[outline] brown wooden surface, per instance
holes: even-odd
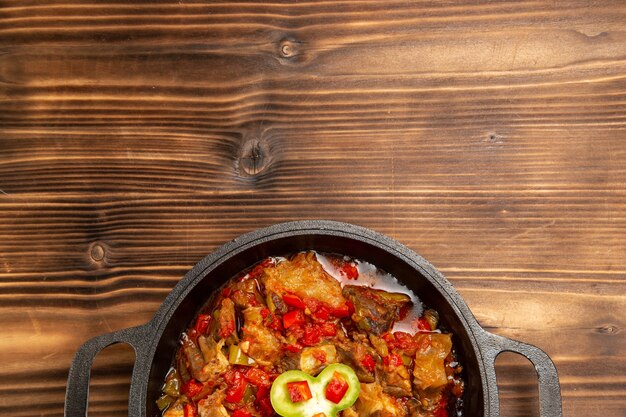
[[[626,5],[621,1],[444,2],[432,1],[168,2],[0,0],[0,350],[0,413],[6,416],[61,416],[68,365],[78,346],[94,335],[146,322],[181,276],[206,253],[243,232],[285,220],[326,218],[356,223],[393,236],[427,258],[448,276],[487,330],[538,345],[552,356],[560,372],[566,417],[626,416],[626,73]],[[91,404],[92,416],[124,416],[132,351],[118,346],[98,356]],[[526,361],[508,353],[498,363],[504,416],[536,416],[537,396],[533,372]]]

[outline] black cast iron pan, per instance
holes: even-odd
[[[224,245],[198,263],[172,290],[150,322],[142,326],[122,330],[91,339],[81,346],[74,359],[69,373],[65,405],[65,417],[86,417],[91,364],[96,354],[105,347],[117,343],[127,343],[135,349],[136,358],[130,386],[129,417],[156,417],[160,414],[155,404],[165,375],[170,367],[180,332],[184,330],[211,293],[240,271],[269,256],[283,255],[307,249],[348,255],[371,263],[395,276],[418,295],[422,301],[438,310],[443,324],[454,333],[460,362],[464,365],[465,389],[465,416],[470,417],[499,417],[499,401],[494,363],[497,356],[506,351],[518,353],[529,359],[537,371],[541,417],[562,417],[560,388],[556,368],[548,356],[537,347],[492,334],[482,329],[460,296],[448,281],[427,261],[403,245],[383,235],[361,227],[332,221],[300,221],[279,224],[243,235]]]

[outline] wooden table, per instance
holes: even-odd
[[[147,322],[170,290],[193,264],[218,246],[244,232],[286,220],[323,218],[352,222],[390,235],[426,257],[447,275],[487,330],[541,346],[554,359],[560,373],[565,416],[626,416],[626,88],[626,5],[620,1],[429,2],[425,1],[204,2],[124,2],[7,0],[0,2],[0,318],[4,326],[0,343],[0,413],[12,416],[61,416],[68,366],[78,346],[95,335]],[[103,352],[95,363],[90,416],[125,416],[132,350],[118,345]],[[535,375],[527,360],[506,353],[497,362],[505,416],[538,416]]]

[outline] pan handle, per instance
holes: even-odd
[[[125,343],[131,346],[135,352],[135,364],[133,368],[130,391],[134,393],[134,387],[138,378],[136,374],[139,368],[138,363],[145,363],[147,354],[145,344],[149,330],[149,324],[125,329],[95,337],[84,343],[79,349],[75,355],[70,368],[67,385],[65,401],[64,417],[83,417],[87,416],[88,397],[92,363],[96,355],[105,348],[111,345],[119,343]],[[133,411],[129,401],[129,415],[134,415]]]
[[[556,368],[553,362],[545,352],[534,346],[484,331],[481,349],[484,357],[487,374],[490,408],[490,417],[499,417],[499,401],[495,367],[495,361],[498,355],[503,352],[511,352],[519,354],[527,358],[533,365],[537,373],[538,381],[540,413],[540,417],[562,417],[562,409],[560,385]]]

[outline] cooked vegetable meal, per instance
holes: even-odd
[[[167,375],[157,404],[164,417],[349,417],[461,417],[464,385],[461,366],[457,361],[451,333],[440,327],[438,314],[433,308],[426,309],[415,296],[392,277],[368,263],[334,254],[324,254],[311,251],[294,254],[287,258],[269,258],[233,278],[217,293],[212,296],[182,335],[172,368]]]

